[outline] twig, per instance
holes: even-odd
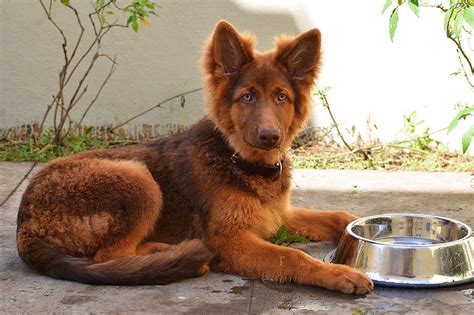
[[[86,109],[83,113],[77,125],[81,125],[87,114],[98,98],[104,87],[108,82],[108,81],[113,74],[115,72],[117,63],[116,60],[116,54],[112,60],[107,54],[107,57],[111,60],[112,64],[108,74],[102,83],[93,99],[89,104]]]
[[[323,106],[327,108],[328,112],[336,130],[340,138],[348,150],[352,151],[353,149],[348,143],[345,139],[340,130],[337,122],[336,121],[331,109],[329,105],[328,99],[327,99],[326,95],[321,89],[317,88],[318,94],[321,95],[323,102]]]
[[[471,72],[471,75],[474,75],[474,67],[469,57],[462,46],[460,41],[453,37],[451,33],[449,28],[449,24],[454,16],[455,9],[454,11],[453,9],[448,18],[446,30],[446,35],[448,39],[449,39],[456,45],[457,49],[458,59],[459,57],[461,65],[465,76],[468,82],[471,87],[474,87],[474,86],[470,80],[466,70],[464,66],[464,63],[460,60],[463,59],[468,63],[470,72]],[[441,5],[432,5],[422,4],[422,6],[427,7],[436,8],[446,13],[448,10]]]
[[[45,113],[44,113],[40,124],[39,127],[37,135],[33,137],[33,141],[35,142],[36,145],[39,136],[42,134],[44,127],[44,125],[51,109],[55,101],[54,100],[55,96],[53,94],[53,101],[48,105],[46,110]]]
[[[85,30],[84,28],[78,12],[75,8],[69,5],[66,5],[67,7],[73,11],[76,17],[77,22],[81,30],[77,42],[76,40],[76,45],[75,45],[70,57],[70,61],[73,59],[78,49],[82,39]]]
[[[463,74],[467,82],[471,87],[472,88],[474,88],[474,82],[471,81],[471,79],[466,70],[460,54],[459,49],[457,49],[457,55],[459,62],[460,63]]]
[[[389,147],[401,149],[405,149],[417,152],[424,155],[429,155],[430,153],[416,148],[403,146],[399,146],[394,144],[388,144],[387,147]]]
[[[318,94],[322,96],[323,106],[327,109],[329,114],[332,121],[341,140],[346,147],[349,151],[353,151],[355,149],[350,145],[348,144],[341,132],[338,124],[333,114],[327,98],[325,93],[321,89],[317,88]],[[367,153],[364,150],[360,149],[359,150],[355,150],[357,151],[363,154],[363,155],[366,160],[370,160],[370,158]]]
[[[108,130],[101,134],[103,134],[108,132],[112,132],[118,128],[123,126],[141,116],[157,108],[159,108],[164,104],[170,101],[187,95],[190,94],[203,90],[203,88],[198,88],[192,90],[175,95],[166,99],[151,107],[144,111],[137,114],[118,125]]]

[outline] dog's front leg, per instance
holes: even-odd
[[[233,273],[252,278],[268,279],[280,282],[295,282],[301,284],[318,286],[333,290],[337,290],[349,294],[364,294],[369,292],[374,288],[371,280],[361,272],[353,268],[343,265],[328,264],[317,260],[303,252],[295,249],[276,245],[266,241],[249,231],[245,231],[231,237],[215,236],[209,239],[209,243],[217,255],[212,270]]]
[[[289,233],[307,237],[312,240],[319,241],[334,241],[339,239],[347,225],[358,218],[357,217],[345,211],[320,211],[301,208],[294,208],[284,217],[284,223]]]

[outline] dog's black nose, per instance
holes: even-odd
[[[272,147],[279,141],[280,137],[280,132],[278,129],[272,128],[261,128],[263,129],[259,129],[258,134],[259,140],[262,145],[266,147]]]

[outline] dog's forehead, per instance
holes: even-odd
[[[274,88],[275,86],[286,87],[292,87],[289,80],[279,66],[274,63],[271,59],[263,57],[254,61],[247,69],[244,76],[244,81],[249,84],[255,85],[262,88],[266,90]]]

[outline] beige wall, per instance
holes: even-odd
[[[202,86],[199,62],[203,45],[219,19],[228,19],[240,29],[255,30],[259,36],[259,49],[271,48],[273,36],[283,32],[299,33],[291,15],[243,11],[232,1],[207,0],[203,1],[166,1],[160,0],[159,18],[151,18],[151,26],[142,28],[137,35],[130,30],[118,29],[104,41],[104,51],[117,56],[119,66],[86,121],[87,125],[102,125],[119,123],[171,96]],[[2,80],[0,98],[0,129],[38,121],[57,86],[58,73],[63,61],[60,43],[60,38],[46,18],[38,2],[33,0],[0,0],[2,13],[0,17],[1,29],[1,51],[0,68]],[[179,100],[168,103],[131,123],[132,127],[145,123],[156,126],[156,132],[165,133],[182,125],[188,125],[204,115],[203,92],[197,92],[187,97],[186,105],[181,109]],[[60,5],[56,4],[56,16],[60,24],[69,32],[77,30],[73,16]],[[97,85],[107,72],[108,63],[103,60],[90,76],[89,87]],[[90,8],[90,1],[71,0],[71,2],[81,2],[80,9]],[[19,15],[12,15],[8,12],[23,12]]]
[[[107,39],[104,45],[109,54],[116,53],[120,65],[85,123],[92,125],[116,124],[170,96],[203,86],[198,65],[203,44],[219,19],[228,19],[240,30],[250,30],[258,36],[260,50],[270,48],[274,36],[283,33],[298,33],[313,27],[319,27],[323,35],[324,63],[319,85],[332,87],[329,96],[335,115],[345,130],[354,126],[364,134],[368,115],[378,127],[371,136],[387,140],[397,139],[403,124],[402,116],[416,110],[419,118],[425,121],[424,126],[436,130],[446,126],[455,113],[454,104],[474,104],[474,94],[461,77],[449,76],[459,68],[454,46],[443,34],[443,16],[432,9],[421,9],[421,18],[416,18],[407,8],[403,8],[394,44],[390,40],[388,34],[388,17],[379,15],[384,1],[344,1],[284,0],[157,0],[160,6],[158,19],[152,19],[152,25],[136,34],[129,30],[120,30]],[[56,88],[58,71],[62,60],[59,37],[46,19],[36,0],[0,0],[0,34],[1,38],[0,63],[1,82],[0,105],[0,129],[38,121]],[[203,96],[201,92],[191,95],[184,109],[179,106],[179,99],[134,121],[129,127],[141,129],[142,124],[156,125],[156,132],[165,133],[182,125],[187,125],[199,119],[204,113]],[[455,149],[460,149],[460,135],[473,122],[463,121],[458,129],[449,135],[443,131],[435,136]],[[324,109],[316,102],[311,123],[320,126],[330,125],[330,121]],[[62,11],[58,13],[60,23],[71,31],[75,26],[71,16]],[[93,87],[105,74],[106,68],[103,64],[92,74],[89,85]],[[70,0],[88,7],[90,0]]]

